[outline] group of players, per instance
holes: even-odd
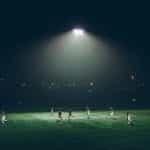
[[[6,125],[7,121],[6,113],[3,111],[2,110],[1,117],[1,125],[4,126]],[[127,114],[127,123],[129,126],[133,126],[133,121],[132,116],[128,111]],[[63,118],[62,111],[58,111],[58,121],[63,121]],[[87,119],[90,119],[90,112],[91,112],[88,106],[86,108]],[[70,121],[73,116],[72,114],[72,110],[69,110],[68,113],[68,121]],[[113,117],[114,117],[114,111],[111,107],[110,109],[110,116]],[[54,112],[54,108],[52,106],[51,111],[52,114]]]
[[[63,120],[62,111],[58,111],[58,118],[61,122]],[[72,114],[72,110],[69,110],[68,113],[68,121],[70,121],[73,116]],[[88,106],[86,107],[87,117],[89,120],[90,118],[90,110]],[[54,108],[52,106],[51,111],[52,114],[54,112]]]
[[[129,126],[133,126],[134,124],[133,123],[132,114],[128,112],[127,113],[127,123]],[[63,119],[62,111],[58,111],[58,120],[60,121],[64,120]],[[87,119],[90,119],[90,112],[91,112],[88,106],[86,108]],[[70,109],[68,112],[68,121],[70,121],[73,116],[72,117],[72,112]],[[110,112],[110,116],[113,117],[114,117],[114,111],[111,107]],[[51,109],[51,112],[54,112],[53,106]]]

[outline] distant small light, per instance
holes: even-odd
[[[77,36],[83,36],[84,34],[84,30],[79,28],[75,28],[77,29],[73,29],[73,34]]]
[[[131,75],[131,80],[135,80],[135,76],[133,75]]]
[[[90,82],[90,86],[94,86],[94,82]]]
[[[136,102],[136,99],[134,98],[133,97],[132,102]]]
[[[54,86],[54,82],[51,82],[51,86]]]

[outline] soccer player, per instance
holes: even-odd
[[[69,122],[72,116],[72,112],[73,111],[69,110],[68,115],[68,120]]]
[[[58,116],[59,120],[63,120],[62,115],[62,111],[58,111]]]
[[[110,116],[113,117],[114,115],[114,111],[112,107],[110,107]]]
[[[127,114],[127,122],[129,126],[133,126],[133,121],[130,113],[128,111]]]
[[[86,110],[88,119],[90,119],[90,110],[88,106],[86,106]]]
[[[7,121],[5,112],[3,110],[1,117],[1,124],[4,125],[5,125]]]
[[[51,113],[54,113],[54,107],[51,107]]]
[[[110,113],[110,116],[113,117],[114,116],[114,112],[113,109]]]

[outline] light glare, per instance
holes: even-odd
[[[77,36],[82,36],[84,34],[84,30],[83,29],[75,28],[77,29],[73,29],[73,34]]]

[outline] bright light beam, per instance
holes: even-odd
[[[84,34],[84,30],[79,28],[74,28],[76,29],[72,29],[74,30],[72,31],[75,36],[83,36]]]

